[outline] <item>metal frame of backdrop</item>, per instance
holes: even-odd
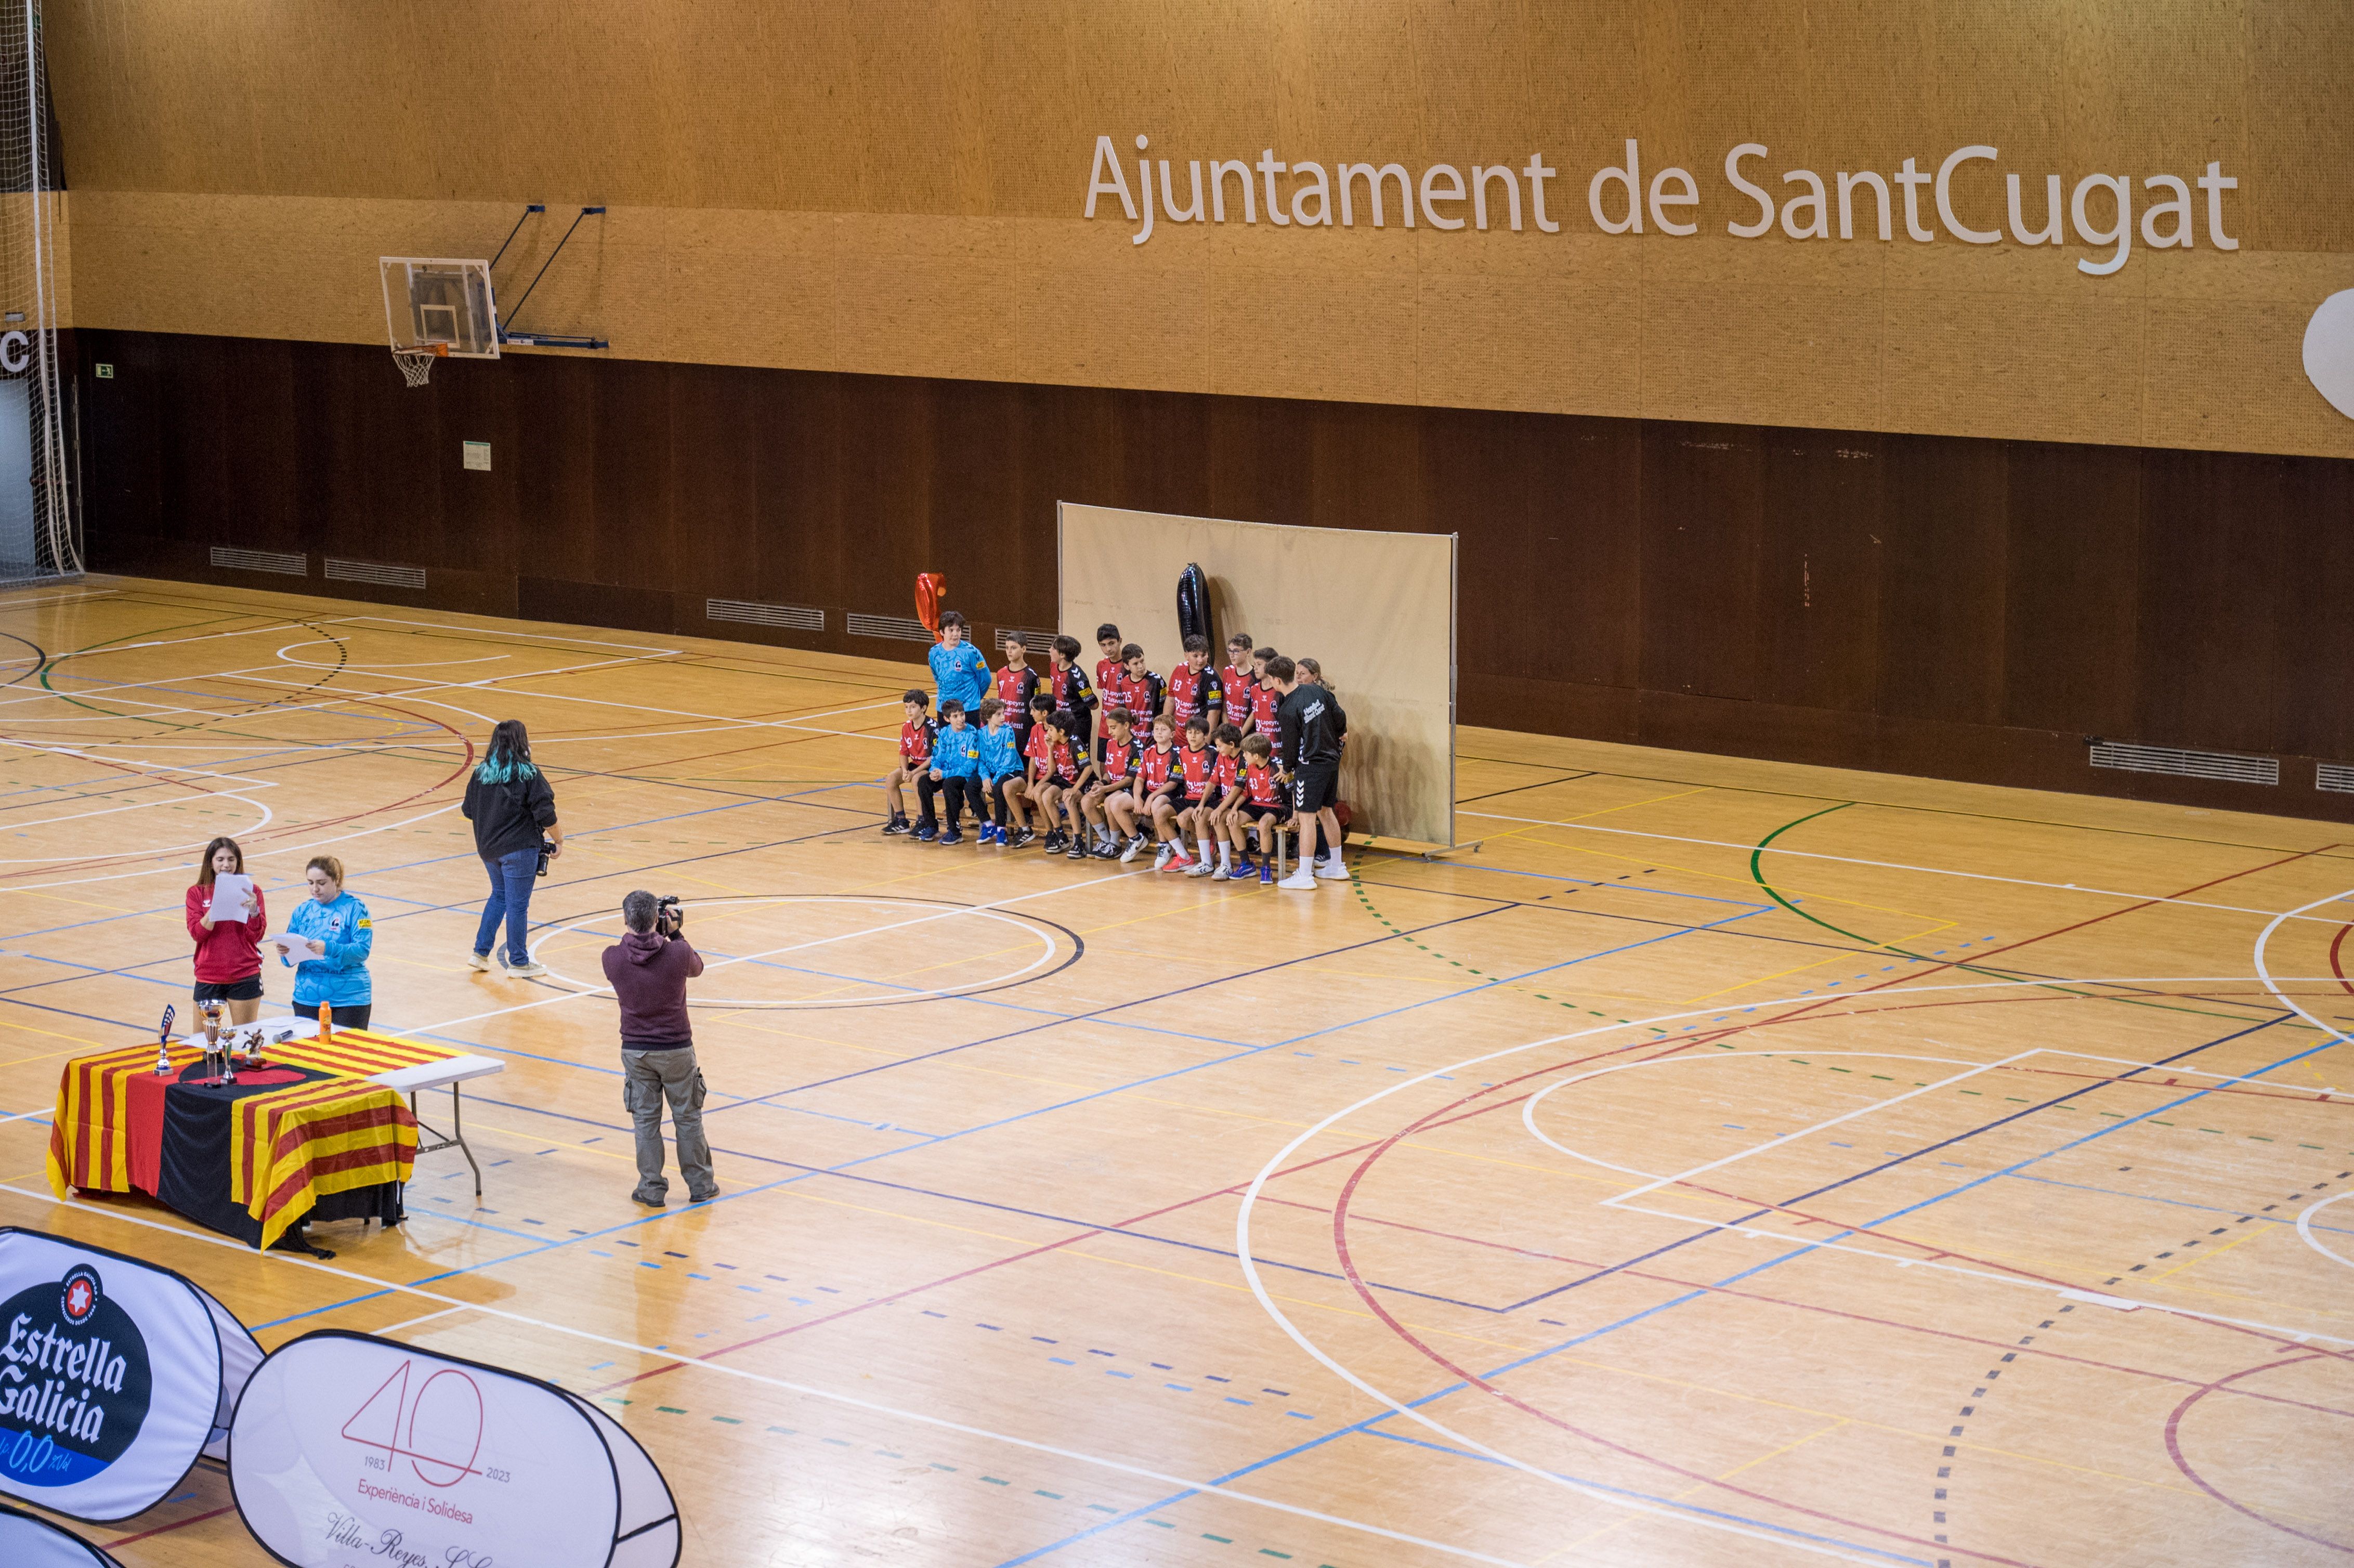
[[[63,185],[49,101],[40,0],[18,0],[22,13],[0,9],[0,374],[27,382],[33,553],[30,559],[0,559],[0,582],[45,581],[79,577],[84,571],[79,516],[73,503],[73,444],[68,431],[54,259],[58,199]],[[25,334],[22,347],[6,340],[15,332]]]

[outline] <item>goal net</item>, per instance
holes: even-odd
[[[78,575],[82,569],[80,531],[69,482],[72,471],[71,384],[62,374],[54,262],[61,179],[47,74],[39,0],[0,0],[0,582]]]

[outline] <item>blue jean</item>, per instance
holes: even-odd
[[[529,905],[536,878],[537,849],[528,848],[513,851],[496,860],[484,862],[491,884],[491,893],[482,911],[473,948],[478,954],[489,954],[503,916],[506,922],[508,963],[518,967],[530,959],[526,943]]]

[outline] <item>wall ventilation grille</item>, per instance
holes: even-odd
[[[2221,781],[2277,786],[2280,777],[2279,762],[2273,758],[2154,747],[2095,740],[2089,747],[2092,767]]]
[[[825,629],[825,611],[820,608],[713,599],[706,600],[705,618],[710,620],[740,622],[790,630],[822,631]]]
[[[2354,764],[2320,763],[2317,765],[2316,789],[2323,791],[2354,793]]]
[[[368,562],[325,556],[323,564],[324,576],[327,579],[365,583],[421,591],[427,588],[427,573],[423,567]]]
[[[1043,657],[1050,652],[1056,633],[1048,630],[1002,626],[995,629],[994,643],[999,652],[1002,655],[1006,635],[1018,632],[1023,637],[1026,650],[1034,657]]]
[[[215,546],[209,551],[210,565],[218,568],[270,573],[307,577],[307,559],[304,554],[259,550]]]
[[[918,620],[909,618],[849,612],[846,617],[847,632],[857,636],[914,641],[928,644],[936,641],[934,634]]]

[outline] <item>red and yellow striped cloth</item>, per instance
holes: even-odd
[[[323,1194],[409,1178],[418,1140],[414,1120],[397,1091],[366,1081],[368,1075],[448,1059],[460,1053],[367,1032],[345,1030],[329,1042],[299,1039],[266,1048],[270,1061],[335,1075],[237,1100],[231,1114],[231,1197],[262,1225],[261,1247],[268,1248]],[[48,1160],[49,1184],[61,1200],[69,1189],[131,1192],[129,1084],[135,1075],[154,1073],[154,1048],[143,1046],[74,1059],[63,1068]],[[201,1052],[181,1046],[171,1053],[175,1070],[201,1057]]]

